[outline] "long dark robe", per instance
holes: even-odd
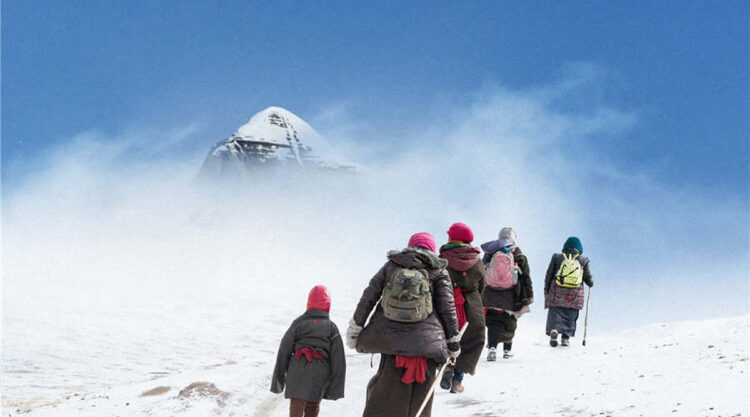
[[[395,355],[381,354],[379,369],[367,385],[366,403],[363,417],[414,417],[426,395],[429,388],[435,380],[437,365],[433,360],[428,361],[425,383],[417,383],[405,384],[401,382],[405,369],[395,367]],[[431,417],[432,395],[420,417]]]
[[[549,335],[552,329],[554,329],[566,336],[573,337],[575,334],[579,313],[578,309],[559,307],[549,307],[546,325],[546,334]]]
[[[471,375],[475,373],[476,366],[481,356],[485,340],[485,318],[481,295],[485,288],[485,268],[479,257],[480,250],[471,246],[464,246],[448,249],[449,246],[445,246],[440,249],[441,256],[449,261],[448,271],[454,287],[462,289],[462,294],[465,300],[464,308],[468,325],[460,343],[461,347],[461,353],[457,360],[455,367]]]

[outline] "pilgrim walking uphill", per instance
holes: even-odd
[[[275,393],[285,392],[285,397],[290,399],[290,417],[314,417],[318,416],[321,399],[336,400],[344,396],[346,366],[342,340],[336,325],[329,318],[331,299],[326,286],[318,285],[311,290],[308,298],[307,311],[293,322],[282,338],[272,379],[271,391]]]
[[[512,228],[506,227],[500,230],[498,239],[480,245],[484,251],[483,262],[486,266],[486,281],[487,287],[482,294],[488,337],[488,361],[495,361],[497,356],[497,345],[503,342],[503,358],[508,359],[512,357],[512,342],[517,326],[518,318],[530,311],[529,305],[533,303],[533,290],[529,267],[527,258],[516,244],[516,233]]]
[[[553,255],[546,273],[545,282],[545,308],[549,308],[546,325],[546,334],[550,336],[550,345],[554,347],[558,346],[558,336],[562,335],[560,345],[569,346],[569,338],[574,336],[579,312],[584,306],[584,292],[583,283],[592,288],[594,283],[590,268],[590,260],[582,255],[583,249],[580,239],[576,237],[569,237],[564,244],[562,252]]]
[[[448,261],[448,266],[447,270],[452,282],[454,299],[459,329],[468,322],[468,327],[460,342],[461,348],[461,353],[454,366],[447,366],[440,383],[442,389],[449,389],[453,393],[461,393],[464,389],[462,384],[464,373],[473,375],[484,346],[485,338],[485,323],[481,295],[485,287],[485,266],[480,260],[480,249],[470,245],[474,238],[472,230],[466,225],[462,223],[453,223],[447,232],[449,241],[440,248],[440,256]]]
[[[433,383],[437,367],[451,357],[458,357],[460,353],[459,335],[451,281],[445,269],[448,262],[436,256],[434,238],[426,233],[419,233],[412,236],[406,249],[388,252],[388,260],[370,281],[363,293],[347,331],[347,345],[360,352],[381,354],[378,371],[367,386],[366,402],[363,417],[414,417]],[[431,395],[421,417],[431,416],[432,399]],[[374,313],[366,323],[373,309]]]

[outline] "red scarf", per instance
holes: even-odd
[[[427,367],[427,359],[424,357],[414,357],[397,355],[395,361],[395,366],[398,368],[406,368],[406,371],[400,381],[406,384],[410,384],[416,382],[421,384],[425,382]]]
[[[464,305],[465,303],[465,299],[462,292],[467,292],[468,290],[459,287],[453,288],[454,300],[459,330],[467,321]]]
[[[309,347],[306,347],[295,351],[294,356],[297,358],[301,358],[303,355],[310,363],[314,359],[325,359],[320,353],[316,351]]]

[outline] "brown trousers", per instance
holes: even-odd
[[[290,417],[318,417],[320,404],[319,402],[308,402],[304,400],[295,398],[290,398]]]

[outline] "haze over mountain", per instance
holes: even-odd
[[[228,138],[216,144],[205,158],[200,174],[200,178],[251,178],[261,170],[272,168],[293,169],[302,169],[306,171],[353,171],[354,167],[334,151],[333,147],[302,119],[286,109],[271,106],[256,114]]]

